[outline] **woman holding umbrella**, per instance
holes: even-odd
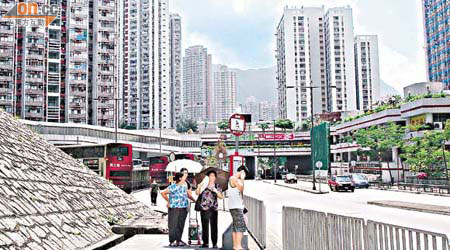
[[[202,225],[202,238],[203,244],[201,248],[209,248],[209,224],[211,227],[211,237],[213,245],[213,248],[217,248],[218,232],[218,199],[223,199],[222,189],[216,184],[217,174],[215,170],[209,170],[206,174],[206,176],[200,184],[196,191],[196,194],[199,195],[198,199],[201,199],[200,208],[201,219]]]

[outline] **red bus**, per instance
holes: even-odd
[[[156,157],[150,158],[150,168],[149,172],[150,176],[150,182],[153,182],[155,179],[157,183],[161,185],[162,189],[168,186],[169,184],[169,180],[167,172],[165,171],[167,166],[169,163],[168,157],[166,156],[162,156],[160,157]],[[177,154],[179,155],[175,155],[175,160],[186,159],[187,159],[195,161],[199,158],[194,154]]]
[[[64,152],[79,160],[87,167],[125,191],[130,192],[135,189],[147,187],[148,185],[149,166],[145,167],[141,164],[137,166],[134,166],[133,161],[133,150],[131,144],[110,143],[105,145],[88,145],[66,146],[60,147]]]

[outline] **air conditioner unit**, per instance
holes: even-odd
[[[443,123],[441,122],[435,122],[433,123],[434,129],[437,129],[442,130],[443,128]]]

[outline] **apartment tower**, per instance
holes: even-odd
[[[181,21],[181,17],[177,14],[171,14],[170,17],[170,64],[171,68],[170,79],[170,93],[171,115],[171,127],[175,128],[177,123],[180,121],[182,112],[182,86],[181,88],[182,80],[181,76],[182,60],[182,44]]]
[[[216,65],[217,70],[214,73],[214,88],[214,99],[213,97],[214,103],[214,121],[228,120],[235,110],[236,104],[236,72],[230,70],[227,66],[223,65]]]

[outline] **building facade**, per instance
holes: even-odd
[[[279,117],[284,119],[288,118],[297,122],[300,122],[311,115],[311,93],[307,86],[319,86],[313,90],[314,96],[314,113],[320,113],[328,108],[326,106],[327,101],[325,71],[324,8],[302,8],[292,9],[286,8],[276,31],[277,47],[276,53],[277,65],[278,95]]]
[[[170,75],[170,25],[169,4],[169,0],[126,0],[124,4],[124,20],[123,31],[124,35],[123,46],[123,108],[123,121],[139,129],[164,128],[171,128]]]
[[[372,109],[372,108],[376,101],[380,99],[380,76],[379,69],[378,46],[378,40],[376,35],[359,35],[355,37],[355,43],[354,47],[355,51],[355,63],[356,87],[357,109],[364,111]]]
[[[376,37],[368,36],[354,37],[352,9],[348,7],[331,8],[326,10],[322,7],[303,7],[299,8],[285,8],[284,12],[276,31],[277,47],[276,51],[277,67],[278,93],[279,118],[292,120],[299,123],[311,116],[311,101],[314,115],[329,112],[339,112],[363,110],[365,102],[372,103],[379,98],[379,84],[378,51]],[[366,54],[360,53],[359,58],[355,58],[355,41],[360,39],[371,39],[370,45]],[[361,84],[365,81],[370,80],[371,93],[368,91],[365,97],[363,87],[357,89],[356,78],[357,71],[361,73]],[[370,76],[363,74],[368,79],[362,79],[363,72],[369,65],[362,65],[363,60],[370,63]],[[356,60],[360,60],[361,69],[357,69]],[[363,94],[357,94],[360,89]],[[362,103],[360,108],[358,102]]]
[[[185,118],[197,121],[212,121],[212,86],[211,71],[212,67],[211,62],[212,57],[208,53],[206,48],[200,45],[190,47],[185,50],[185,55],[183,59],[183,110]]]
[[[171,127],[175,128],[177,123],[180,121],[182,112],[182,70],[182,46],[181,17],[177,14],[170,14],[170,48],[171,58],[170,63],[171,67],[171,71],[170,75],[171,79],[170,87],[171,115]]]
[[[258,104],[259,108],[259,120],[266,121],[278,120],[278,107],[277,102],[273,102],[263,101]]]
[[[343,7],[339,8],[332,8],[327,11],[325,15],[325,32],[327,77],[328,95],[328,110],[332,112],[349,111],[357,110],[356,86],[355,81],[355,69],[354,40],[353,23],[352,10],[350,7]]]
[[[450,89],[450,44],[448,41],[448,37],[450,37],[450,27],[449,23],[450,15],[449,11],[450,7],[450,2],[447,0],[422,0],[423,6],[423,10],[425,34],[425,45],[427,60],[427,73],[428,81],[437,82],[443,82],[445,89]]]
[[[214,72],[213,88],[214,92],[214,102],[213,111],[214,121],[228,120],[228,119],[235,110],[236,106],[236,72],[230,70],[227,66],[223,65],[217,65],[217,71]]]
[[[242,113],[249,114],[253,115],[252,116],[252,121],[259,121],[260,119],[259,114],[258,103],[255,97],[253,96],[249,96],[248,98],[247,96],[245,103],[244,102],[241,106],[241,109]]]
[[[118,1],[84,1],[80,0],[60,1],[36,1],[39,7],[45,4],[59,5],[60,17],[56,19],[47,27],[40,25],[28,25],[24,26],[1,19],[0,50],[5,53],[0,53],[0,64],[8,67],[0,67],[0,107],[13,114],[24,119],[40,121],[91,124],[114,127],[114,93],[118,85],[118,72],[117,68],[118,52],[116,35],[119,31],[117,12],[118,7]],[[0,8],[3,14],[14,6],[14,1],[3,2]]]

